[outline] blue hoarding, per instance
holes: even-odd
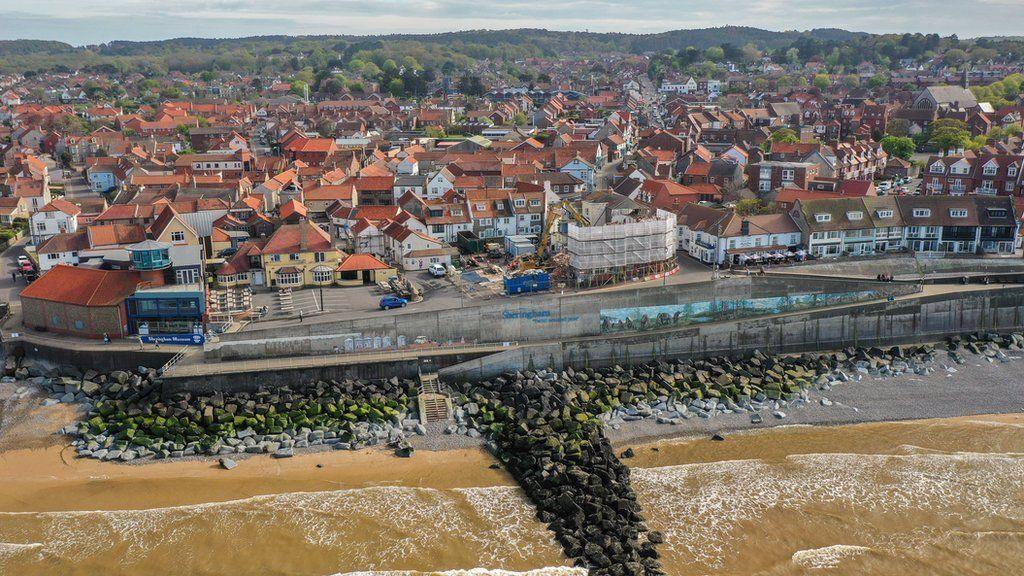
[[[140,335],[140,338],[143,343],[152,343],[190,345],[203,345],[206,337],[202,334],[195,333],[193,334],[162,334]]]

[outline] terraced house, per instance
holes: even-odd
[[[947,253],[1012,255],[1016,249],[1014,243],[1019,225],[1010,198],[961,197],[947,196],[917,196],[838,198],[797,200],[790,214],[803,233],[805,248],[814,257],[859,256],[906,250],[918,253],[943,254]]]
[[[993,196],[997,195],[1010,196],[1021,196],[1024,192],[1024,184],[1021,173],[1024,166],[1024,156],[1009,154],[985,154],[978,156],[931,156],[922,172],[922,189],[927,194],[940,194],[963,195],[975,194]]]

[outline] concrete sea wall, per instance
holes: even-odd
[[[732,320],[688,327],[627,334],[612,334],[599,338],[583,338],[521,347],[444,368],[439,372],[442,379],[484,379],[506,372],[532,368],[599,367],[664,358],[686,358],[751,352],[757,348],[767,353],[786,353],[835,349],[850,346],[889,345],[940,339],[953,334],[983,331],[1006,331],[1024,329],[1024,289],[993,290],[936,295],[793,313],[780,316]]]
[[[711,282],[563,295],[544,294],[469,307],[306,324],[222,335],[219,344],[207,351],[207,358],[225,360],[327,354],[336,346],[347,350],[346,341],[354,338],[414,341],[420,335],[437,342],[531,342],[597,336],[608,333],[644,331],[671,326],[683,326],[724,319],[773,314],[912,293],[918,289],[916,285],[815,277],[795,277],[770,276],[732,278]]]

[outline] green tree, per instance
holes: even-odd
[[[523,126],[527,124],[528,120],[527,116],[522,112],[517,112],[512,118],[510,123],[514,126]]]
[[[831,80],[829,76],[825,74],[819,74],[815,75],[812,81],[812,85],[816,88],[821,91],[826,91],[831,85]]]
[[[772,143],[799,143],[799,137],[795,131],[789,128],[781,128],[776,130],[769,136],[768,141]]]
[[[736,213],[742,216],[745,216],[774,213],[775,211],[774,207],[758,199],[744,199],[737,202],[734,209]]]
[[[713,62],[719,62],[723,61],[725,57],[723,48],[718,46],[714,46],[709,48],[705,51],[705,55],[707,59]]]
[[[897,157],[908,161],[912,156],[916,149],[914,141],[909,137],[885,136],[881,141],[882,148],[891,156]]]
[[[965,125],[962,121],[949,119],[942,119],[936,121],[929,127],[928,144],[936,149],[941,151],[968,147],[970,144],[970,134]]]

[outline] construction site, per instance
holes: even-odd
[[[579,207],[566,200],[549,206],[547,225],[537,244],[535,253],[513,261],[508,278],[515,280],[527,275],[535,276],[540,271],[549,273],[551,283],[578,288],[588,288],[638,280],[650,279],[674,273],[678,268],[676,257],[677,239],[675,215],[640,204],[621,196],[598,192],[580,201]]]

